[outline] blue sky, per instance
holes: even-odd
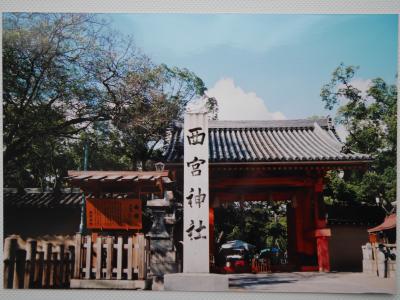
[[[335,67],[342,63],[360,66],[355,83],[364,89],[371,78],[380,77],[390,83],[394,83],[397,70],[397,15],[298,15],[202,14],[112,14],[113,27],[122,32],[133,36],[137,46],[155,62],[189,69],[202,78],[209,89],[210,94],[222,102],[222,117],[234,119],[287,118],[303,118],[313,115],[328,115],[319,95],[322,85],[330,80],[330,76]]]

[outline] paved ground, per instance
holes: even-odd
[[[255,274],[231,274],[229,282],[230,290],[253,291],[288,292],[304,292],[308,293],[312,292],[335,293],[385,293],[394,294],[396,290],[396,282],[395,278],[379,278],[375,276],[361,273],[329,273],[307,272],[293,272],[291,273]]]

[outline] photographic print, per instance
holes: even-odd
[[[392,294],[396,292],[396,200],[398,15],[283,14],[49,13],[8,12],[2,14],[3,87],[3,288],[8,289],[105,289],[159,291],[192,291]]]

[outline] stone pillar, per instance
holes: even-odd
[[[209,243],[210,239],[209,232],[209,183],[208,160],[209,156],[208,139],[208,118],[207,113],[200,112],[198,113],[186,113],[184,123],[184,200],[184,209],[183,268],[183,273],[209,273]]]
[[[210,274],[210,253],[209,182],[209,170],[208,166],[209,152],[208,143],[209,145],[208,118],[206,110],[198,112],[190,112],[185,115],[184,126],[184,167],[183,224],[183,273],[173,274],[166,274],[164,277],[164,290],[189,291],[224,291],[228,290],[228,277],[220,274]]]

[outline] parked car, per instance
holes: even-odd
[[[251,272],[251,264],[249,260],[245,254],[245,251],[242,249],[238,249],[236,254],[227,255],[226,258],[225,262],[225,266],[223,267],[224,273],[244,273]]]
[[[216,259],[216,268],[219,269],[219,272],[226,273],[234,273],[251,272],[251,260],[254,254],[255,250],[255,246],[243,241],[239,240],[233,240],[225,243],[220,246]]]

